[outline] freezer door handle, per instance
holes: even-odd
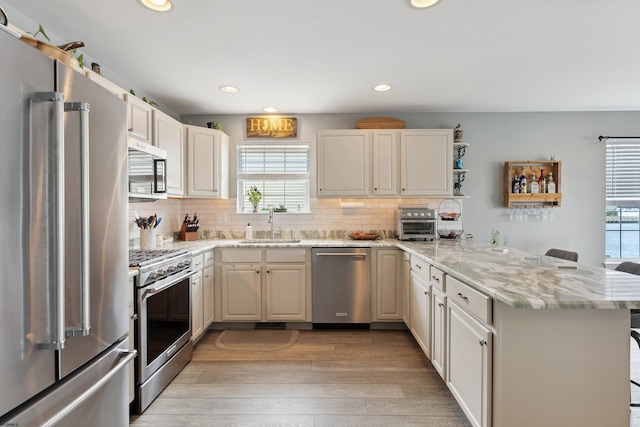
[[[133,350],[120,352],[120,360],[112,369],[89,388],[65,407],[42,424],[43,427],[53,426],[81,405],[107,383],[115,375],[122,369],[127,366],[130,361],[137,356],[137,350]]]
[[[51,291],[50,304],[49,326],[50,336],[48,341],[38,343],[39,348],[54,350],[64,349],[65,345],[65,326],[64,322],[65,310],[65,266],[64,262],[65,244],[65,218],[64,137],[64,94],[59,92],[41,92],[34,95],[33,102],[51,102],[53,106],[53,119],[49,122],[52,138],[52,143],[47,145],[52,150],[48,156],[48,166],[50,170],[51,182],[50,198],[47,203],[51,213],[49,227],[50,240],[52,244],[48,245],[49,257],[52,261],[47,273],[48,286]]]
[[[81,197],[80,227],[81,233],[81,249],[80,254],[81,260],[81,283],[80,287],[81,317],[80,328],[69,328],[65,331],[67,336],[87,336],[90,332],[90,264],[89,207],[89,117],[90,105],[85,102],[70,102],[64,104],[64,108],[65,112],[79,112],[80,149]]]

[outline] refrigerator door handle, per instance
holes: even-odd
[[[53,142],[50,146],[52,151],[49,155],[49,165],[51,170],[52,182],[51,190],[52,196],[49,202],[51,210],[51,220],[49,232],[52,243],[48,248],[49,258],[53,261],[47,275],[47,280],[52,292],[52,296],[49,303],[50,307],[49,326],[50,336],[48,341],[38,343],[39,348],[51,350],[59,350],[64,348],[66,339],[65,330],[65,266],[64,262],[65,244],[65,196],[64,191],[65,187],[64,168],[64,94],[60,92],[43,92],[35,94],[34,101],[39,102],[53,102],[53,119],[50,123]]]
[[[89,103],[83,102],[71,102],[63,104],[65,112],[74,111],[79,112],[79,120],[81,163],[80,165],[81,181],[81,210],[80,219],[81,241],[81,287],[80,291],[81,311],[81,321],[80,328],[70,328],[66,329],[66,336],[87,336],[90,332],[90,255],[89,250],[90,246],[89,225],[89,115],[90,107]]]
[[[137,354],[137,350],[133,350],[121,352],[119,356],[121,359],[112,369],[89,388],[65,407],[42,424],[42,427],[46,427],[53,426],[73,411],[88,399],[107,383],[115,375],[131,361]]]

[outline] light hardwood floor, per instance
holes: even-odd
[[[470,426],[469,422],[444,383],[408,331],[334,330],[302,331],[296,343],[288,349],[272,352],[253,352],[220,350],[213,344],[220,331],[209,331],[196,346],[192,361],[141,416],[131,417],[131,425],[137,427],[214,426],[253,427],[263,426],[316,427],[405,427],[411,426],[450,427]]]

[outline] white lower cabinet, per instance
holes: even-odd
[[[430,310],[430,285],[425,279],[413,271],[411,277],[411,325],[410,330],[416,340],[428,358],[431,358],[430,349],[430,325],[431,321]]]
[[[214,320],[214,254],[213,249],[204,253],[204,265],[202,282],[203,294],[203,307],[204,329],[206,330],[208,327]]]
[[[221,286],[222,294],[222,321],[260,321],[262,318],[262,292],[261,265],[245,264],[235,264],[233,265],[223,265]]]
[[[381,249],[373,248],[372,276],[375,282],[372,285],[372,321],[400,321],[402,317],[402,252],[396,249]]]
[[[194,342],[204,333],[203,308],[202,279],[202,272],[198,271],[192,275],[192,338]]]
[[[221,313],[220,317],[215,316],[216,321],[236,321],[311,322],[310,251],[303,249],[263,249],[249,248],[245,249],[223,248],[220,252],[220,309]]]
[[[447,368],[446,383],[454,396],[471,422],[473,426],[487,427],[491,425],[491,391],[492,369],[492,334],[490,330],[449,299],[447,307],[447,315],[448,331],[446,351],[447,357],[446,364]]]
[[[306,290],[306,265],[288,265],[266,264],[265,300],[266,304],[266,321],[305,321],[307,317]]]
[[[213,251],[210,250],[203,253],[196,255],[192,258],[192,266],[194,273],[192,277],[192,304],[191,308],[192,318],[192,341],[195,342],[200,339],[213,320],[213,310],[214,304],[213,287],[214,283],[213,268]]]
[[[447,315],[446,306],[447,303],[445,294],[439,290],[434,286],[432,286],[432,328],[431,363],[442,378],[446,380],[446,372],[445,368],[446,364],[446,319]]]
[[[407,327],[407,328],[411,328],[411,263],[410,256],[407,252],[403,252],[402,257],[402,319]]]

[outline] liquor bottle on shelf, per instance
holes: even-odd
[[[511,192],[515,194],[521,193],[520,192],[521,188],[520,185],[520,181],[516,173],[515,175],[514,173],[513,178],[511,184]]]
[[[549,174],[547,180],[547,193],[556,193],[556,184],[553,177],[552,172],[549,172]]]
[[[539,191],[538,180],[537,180],[535,172],[532,174],[530,186],[529,188],[530,190],[529,192],[533,194],[539,193]]]
[[[538,179],[538,183],[539,193],[545,193],[546,191],[546,182],[543,169],[541,169],[539,178]]]
[[[524,174],[524,168],[521,168],[521,175],[519,179],[520,183],[520,192],[523,193],[527,193],[527,189],[528,189],[526,176]]]

